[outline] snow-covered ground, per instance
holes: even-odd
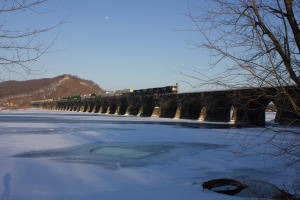
[[[293,161],[294,158],[288,155],[280,156],[268,156],[265,152],[275,153],[275,144],[285,145],[292,141],[299,141],[300,136],[290,133],[281,133],[270,142],[263,145],[258,145],[242,154],[238,153],[245,146],[262,143],[269,140],[275,133],[267,128],[243,128],[235,129],[207,128],[194,128],[198,121],[168,119],[148,118],[55,111],[26,110],[24,111],[4,111],[0,113],[0,200],[28,199],[32,200],[49,199],[132,199],[170,199],[174,200],[179,199],[247,199],[262,195],[269,196],[275,185],[293,190],[295,181],[299,180],[300,164]],[[217,178],[233,178],[251,186],[234,197],[213,192],[202,188],[202,182]],[[292,130],[299,132],[297,127]]]

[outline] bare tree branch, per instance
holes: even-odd
[[[41,28],[30,29],[20,30],[13,30],[9,25],[9,19],[8,22],[0,24],[0,66],[7,71],[13,73],[22,74],[22,71],[26,73],[26,74],[30,74],[32,71],[31,63],[36,62],[45,54],[46,54],[55,42],[56,38],[55,36],[52,41],[44,42],[40,42],[39,40],[42,35],[60,27],[66,20],[59,21],[57,24],[45,26]],[[38,14],[43,14],[47,13],[41,10],[41,6],[46,6],[49,0],[0,0],[0,14],[5,15],[5,13],[13,13],[14,15],[18,15],[20,11],[28,10],[30,12],[35,15]]]

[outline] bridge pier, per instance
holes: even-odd
[[[76,111],[77,107],[76,104],[73,104],[71,112],[72,111]]]
[[[79,102],[77,102],[77,104],[75,112],[79,112],[81,107],[81,103]]]
[[[117,103],[118,106],[117,107],[116,113],[114,114],[124,115],[126,113],[128,106],[128,102],[127,98],[123,97],[119,97],[121,98],[118,98]]]
[[[89,107],[88,102],[85,102],[83,109],[82,113],[83,112],[87,112],[87,111]]]
[[[70,107],[70,104],[68,102],[65,108],[65,111],[69,111]]]
[[[162,98],[160,104],[161,109],[160,113],[161,111],[160,117],[169,118],[174,118],[176,114],[177,108],[177,99],[175,98],[176,99],[169,97],[164,97],[166,98]]]
[[[144,97],[142,101],[143,104],[142,105],[140,108],[138,116],[146,117],[150,117],[152,115],[155,105],[154,99],[151,95],[151,97],[147,96],[148,97]]]
[[[70,107],[70,103],[68,102],[65,108],[65,111],[69,111]]]
[[[86,112],[87,112],[91,113],[94,107],[94,102],[89,102],[89,104],[88,108]]]
[[[140,116],[142,112],[143,108],[142,110],[142,106],[138,105],[131,105],[133,104],[129,105],[127,110],[126,113],[130,114],[128,115]]]
[[[265,124],[265,111],[264,107],[259,107],[261,108],[237,108],[236,115],[235,123],[243,123],[256,125],[260,126],[264,126]]]
[[[100,108],[99,113],[106,113],[108,109],[108,103],[106,99],[102,101],[104,102],[101,103],[101,107]]]
[[[300,110],[299,110],[297,115],[297,111],[295,111],[295,107],[298,106],[299,109],[300,107],[300,93],[295,93],[297,94],[293,94],[295,101],[292,103],[295,103],[295,106],[292,105],[290,100],[285,96],[282,94],[277,96],[279,97],[274,102],[277,108],[277,113],[275,118],[275,122],[285,125],[300,125],[300,116],[299,114]],[[293,90],[291,93],[294,92]],[[298,100],[297,98],[298,96]]]
[[[176,119],[180,119],[182,106],[183,105],[179,104],[176,109],[175,115],[174,118]]]
[[[232,100],[229,95],[228,92],[217,92],[212,94],[210,93],[202,94],[204,95],[203,100],[204,101],[203,106],[204,107],[201,111],[200,115],[200,119],[207,121],[224,122],[229,122],[230,120],[230,110],[232,102]]]
[[[197,96],[190,94],[185,95],[181,96],[181,100],[180,100],[182,103],[181,102],[180,118],[185,119],[198,119],[200,115],[200,110],[201,112],[202,106],[201,97],[197,95]]]
[[[94,113],[99,113],[101,105],[101,103],[102,102],[98,101],[95,107],[95,109]]]
[[[117,107],[117,105],[115,99],[113,99],[112,102],[110,102],[109,106],[106,113],[109,114],[115,114]]]
[[[230,107],[221,107],[221,106],[217,108],[213,109],[212,107],[208,106],[205,111],[206,111],[206,114],[203,113],[203,116],[205,116],[204,120],[208,121],[223,122],[229,122],[230,120]]]
[[[75,102],[74,100],[73,106],[73,110],[72,111],[76,112],[78,107],[79,102],[76,100]]]
[[[127,105],[126,114],[129,115],[140,116],[142,112],[142,107],[141,109],[142,105],[141,106],[142,102],[142,99],[141,101],[140,97],[133,96],[129,96],[128,98],[127,96],[128,107]]]
[[[72,111],[72,103],[70,102],[68,102],[68,106],[67,111]]]
[[[93,108],[92,113],[98,113],[99,111],[100,104],[101,104],[99,100],[96,99],[94,102],[94,104]]]

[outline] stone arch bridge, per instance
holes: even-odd
[[[104,96],[65,100],[54,100],[36,101],[32,102],[33,106],[39,107],[44,109],[101,113],[124,115],[132,115],[146,117],[181,118],[184,119],[194,119],[202,121],[223,122],[230,122],[233,124],[241,124],[257,126],[265,126],[265,111],[266,107],[271,101],[275,104],[277,111],[275,121],[280,124],[291,125],[300,125],[300,116],[294,110],[287,96],[281,93],[275,88],[251,88],[249,89],[239,89],[233,90],[213,91],[190,93],[145,94],[131,94],[116,96]],[[288,87],[289,92],[300,106],[300,95],[299,90],[292,87]]]

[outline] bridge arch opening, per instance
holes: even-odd
[[[230,122],[235,122],[237,118],[237,108],[233,105],[231,105],[230,110]]]
[[[275,120],[277,112],[277,108],[276,104],[272,101],[271,101],[266,105],[265,110],[265,122],[270,122],[268,123],[273,122],[271,123],[275,122]]]

